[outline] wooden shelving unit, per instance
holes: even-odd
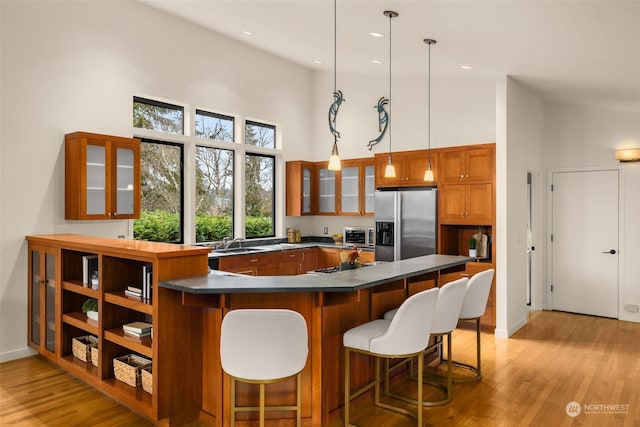
[[[39,334],[37,343],[31,339],[34,333],[30,332],[30,346],[50,358],[65,370],[155,421],[171,423],[173,419],[193,418],[199,409],[197,396],[201,393],[200,350],[181,330],[202,327],[200,314],[176,303],[172,297],[163,300],[166,290],[157,287],[158,281],[207,273],[207,248],[76,235],[48,235],[44,236],[28,236],[30,258],[41,259],[45,253],[56,254],[49,261],[55,263],[55,276],[46,281],[39,279],[44,267],[29,265],[29,307],[33,305],[31,325],[37,325],[45,310],[41,301],[46,288],[55,288],[54,316],[48,315],[51,330],[55,331],[55,349],[46,349],[40,343],[45,332]],[[115,379],[112,359],[128,354],[134,354],[158,363],[154,363],[152,395],[139,387],[133,387]],[[91,334],[98,340],[98,367],[73,357],[72,338]],[[129,286],[141,287],[143,266],[152,267],[152,299],[144,300],[127,296],[124,291]],[[98,289],[83,285],[82,258],[87,255],[98,255]],[[135,338],[123,333],[122,325],[134,321],[146,321],[153,325],[154,337]],[[82,312],[82,305],[89,297],[98,300],[99,319],[95,322]],[[177,368],[185,363],[195,366],[194,373],[186,376]],[[182,353],[180,361],[176,360],[176,348],[187,348],[191,345],[192,351]],[[167,310],[160,310],[162,305],[169,306]],[[184,404],[172,404],[173,399]],[[40,291],[38,284],[46,285]],[[191,398],[182,401],[183,395]],[[47,310],[52,313],[52,303]]]

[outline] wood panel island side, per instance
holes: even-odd
[[[219,341],[222,318],[230,310],[245,308],[287,308],[300,312],[307,322],[309,338],[309,355],[302,379],[303,426],[321,427],[341,415],[344,398],[344,368],[342,336],[346,330],[381,316],[385,311],[397,307],[410,295],[438,285],[440,275],[463,270],[469,258],[460,256],[431,255],[422,257],[326,274],[319,273],[291,276],[238,277],[219,272],[204,276],[159,282],[164,297],[175,299],[180,298],[183,305],[202,309],[202,364],[202,407],[201,418],[208,419],[214,426],[229,426],[231,413],[228,407],[230,388],[229,377],[222,372],[219,354]],[[295,402],[295,380],[267,386],[267,405],[289,405]],[[373,364],[366,356],[358,356],[352,360],[352,382],[354,389],[370,381],[373,375]],[[238,405],[257,406],[257,386],[237,383],[237,401]],[[270,425],[293,426],[295,418],[294,412],[270,412],[266,417],[280,421]],[[255,414],[238,414],[238,426],[249,425],[244,421],[255,418]]]
[[[346,330],[381,316],[385,311],[398,306],[410,295],[438,285],[443,274],[464,270],[469,258],[461,256],[433,255],[328,274],[317,273],[294,276],[240,276],[217,271],[207,274],[207,248],[76,235],[28,236],[29,282],[29,345],[62,368],[160,425],[183,425],[199,417],[217,427],[230,426],[229,398],[231,381],[222,371],[219,354],[219,341],[222,318],[231,310],[242,308],[287,308],[300,312],[308,324],[309,354],[302,378],[303,426],[323,427],[342,413],[344,369],[342,335]],[[129,354],[148,359],[153,362],[151,393],[117,380],[114,373],[114,359]],[[267,385],[267,404],[288,405],[295,401],[295,381]],[[74,358],[72,340],[88,334],[96,337],[98,347],[95,363]],[[365,357],[352,359],[352,382],[354,388],[367,382],[373,375],[373,364]],[[128,286],[140,286],[144,269],[152,268],[153,299],[142,300],[126,296]],[[145,320],[153,325],[153,337],[132,339],[123,334],[122,324]],[[99,280],[97,289],[83,283],[83,259],[96,255]],[[239,383],[237,389],[237,404],[257,406],[257,387]],[[294,412],[268,412],[272,426],[294,426]],[[96,298],[100,318],[95,322],[81,311],[86,298]],[[239,414],[238,427],[249,425],[255,414]]]

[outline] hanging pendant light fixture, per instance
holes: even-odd
[[[339,156],[337,142],[340,137],[340,133],[336,129],[336,119],[340,105],[346,100],[343,98],[342,91],[336,89],[337,71],[337,0],[334,0],[334,90],[333,94],[334,100],[330,107],[328,117],[330,130],[334,137],[334,142],[328,166],[328,170],[341,170],[341,164]]]
[[[385,167],[384,178],[396,178],[396,173],[392,158],[391,149],[392,136],[391,123],[391,67],[392,63],[391,58],[392,49],[391,28],[391,22],[392,18],[397,17],[399,13],[392,11],[384,11],[383,14],[389,18],[389,96],[387,124],[388,129],[389,133],[389,150],[386,168]]]
[[[431,55],[430,53],[431,49],[431,45],[437,43],[436,40],[430,39],[426,39],[422,40],[428,45],[428,110],[428,157],[427,168],[424,177],[424,181],[434,181],[434,174],[432,168],[430,156],[430,128],[431,106]]]

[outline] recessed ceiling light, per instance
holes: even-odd
[[[314,60],[312,61],[316,64],[321,64],[323,63],[319,60]]]
[[[242,30],[242,33],[248,36],[252,36],[254,34],[250,31],[248,31],[244,30],[243,32]]]
[[[379,60],[373,59],[370,61],[375,64],[382,64],[383,62]]]
[[[472,68],[471,66],[465,65],[461,65],[460,68],[467,70],[471,70]]]
[[[376,38],[383,38],[384,36],[384,34],[376,32],[370,32],[369,35]]]

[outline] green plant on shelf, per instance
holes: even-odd
[[[471,237],[469,240],[469,249],[476,249],[477,241],[475,237]]]

